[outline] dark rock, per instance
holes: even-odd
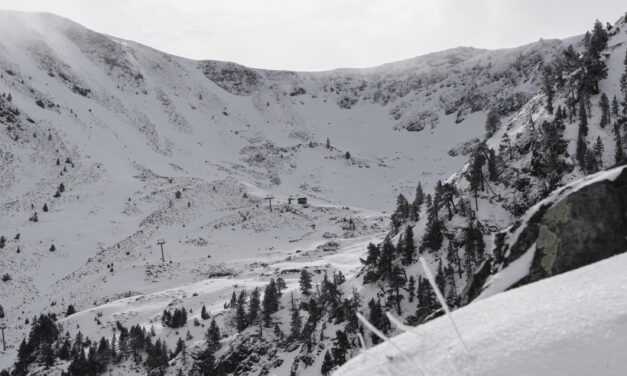
[[[627,251],[627,167],[624,167],[615,181],[603,180],[591,183],[563,197],[555,203],[548,203],[538,208],[526,223],[517,223],[516,227],[525,226],[509,249],[507,240],[517,235],[515,231],[505,230],[495,235],[493,259],[481,265],[469,281],[462,296],[462,305],[469,303],[480,294],[490,276],[509,265],[528,251],[536,243],[536,249],[528,275],[508,288],[514,288],[575,269]]]

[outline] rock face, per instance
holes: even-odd
[[[506,268],[528,251],[535,245],[535,252],[527,275],[507,288],[516,287],[569,271],[627,251],[627,167],[623,167],[614,180],[599,179],[576,190],[571,187],[564,188],[565,195],[557,201],[540,205],[525,223],[516,223],[512,228],[496,235],[493,255],[487,262],[491,267],[492,273],[486,273],[486,264],[482,266],[471,279],[465,289],[462,301],[464,305],[479,296],[490,276]]]

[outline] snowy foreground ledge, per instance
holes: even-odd
[[[479,375],[484,376],[522,376],[627,375],[627,253],[563,274],[490,297],[473,303],[454,312],[453,316],[472,355],[465,353],[446,317],[441,317],[418,327],[419,337],[407,332],[392,339],[415,362],[425,369],[426,376],[457,375],[450,359],[461,376]],[[391,345],[381,344],[352,359],[336,372],[336,376],[393,375],[421,375],[421,371],[409,364]],[[447,360],[447,349],[452,358]]]

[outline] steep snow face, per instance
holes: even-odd
[[[549,375],[553,376],[602,374],[607,375],[622,375],[627,365],[623,350],[627,344],[627,323],[625,319],[626,301],[619,298],[626,293],[627,277],[623,271],[627,266],[627,255],[620,255],[580,269],[478,301],[452,313],[471,354],[465,353],[446,317],[435,319],[417,328],[415,333],[405,333],[392,339],[414,363],[426,370],[421,373],[394,348],[387,344],[379,345],[352,359],[336,372],[335,376],[368,375],[396,375],[419,374],[427,376],[450,375]]]

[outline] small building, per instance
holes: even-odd
[[[301,205],[307,205],[307,198],[305,197],[300,197],[297,199],[297,203]]]

